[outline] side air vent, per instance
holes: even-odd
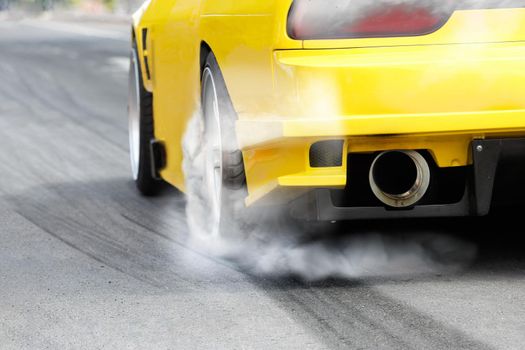
[[[148,57],[149,56],[148,47],[147,42],[148,44],[148,29],[143,27],[142,32],[142,48],[144,60],[144,62],[147,78],[149,80],[151,80],[151,76]]]
[[[343,165],[343,150],[344,140],[329,140],[327,141],[322,141],[315,143],[311,146],[309,155],[310,161],[310,166],[314,168],[333,167],[339,167]]]

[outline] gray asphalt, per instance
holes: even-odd
[[[188,245],[184,196],[171,189],[155,199],[141,198],[131,182],[128,158],[126,108],[127,80],[126,61],[129,49],[127,27],[99,24],[34,21],[0,23],[0,349],[421,349],[523,349],[525,342],[525,248],[520,213],[477,220],[440,220],[392,223],[361,223],[352,227],[346,235],[376,232],[394,237],[400,232],[413,233],[397,240],[413,239],[420,232],[438,232],[459,239],[478,250],[474,261],[453,272],[428,273],[419,275],[330,278],[308,283],[293,274],[261,275],[219,259]],[[338,243],[342,237],[328,237],[322,246]]]

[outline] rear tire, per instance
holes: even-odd
[[[153,97],[151,93],[145,90],[143,83],[138,57],[136,45],[134,43],[131,54],[129,80],[129,98],[128,103],[129,133],[130,153],[132,173],[136,186],[140,193],[145,196],[153,196],[159,193],[163,185],[163,181],[156,178],[151,148],[150,144],[154,137],[153,110]]]
[[[248,234],[246,210],[244,203],[246,195],[246,180],[242,153],[239,149],[235,131],[236,113],[231,102],[221,71],[214,55],[210,53],[206,60],[202,76],[201,87],[201,94],[202,112],[189,127],[184,143],[185,153],[185,167],[188,197],[188,221],[193,232],[201,238],[223,239],[233,242],[240,242],[247,238]]]

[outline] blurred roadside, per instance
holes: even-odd
[[[143,0],[0,0],[0,20],[17,20],[29,18],[34,18],[65,21],[80,21],[95,22],[118,23],[129,23],[131,14],[142,4]]]

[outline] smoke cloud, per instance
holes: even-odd
[[[203,138],[203,122],[200,113],[196,113],[189,124],[184,140],[184,169],[187,180],[187,216],[190,229],[189,244],[204,253],[233,262],[240,268],[252,274],[270,277],[295,276],[308,281],[316,281],[328,278],[397,277],[439,273],[447,273],[457,271],[468,265],[476,255],[476,247],[446,234],[426,229],[403,228],[391,229],[374,224],[375,228],[364,228],[362,224],[354,228],[351,223],[345,228],[336,233],[331,232],[330,227],[307,233],[304,228],[292,219],[280,208],[256,208],[256,221],[251,214],[230,225],[224,236],[210,234],[210,222],[201,222],[210,216],[205,202],[206,198],[203,182],[204,166],[204,148],[207,142]],[[243,198],[240,196],[238,200],[241,204]]]
[[[195,114],[188,126],[184,142],[184,167],[187,183],[187,217],[191,232],[190,243],[197,248],[215,256],[229,260],[250,273],[266,276],[297,276],[305,280],[312,281],[334,277],[348,278],[410,276],[459,271],[469,265],[477,255],[476,246],[421,222],[416,225],[410,220],[393,228],[388,226],[391,222],[375,222],[365,225],[358,223],[349,223],[341,229],[321,228],[307,234],[302,226],[287,215],[286,208],[257,208],[243,217],[230,220],[225,235],[211,235],[213,224],[204,222],[209,215],[204,177],[206,140],[203,136],[203,118],[200,112]],[[336,32],[339,28],[351,25],[374,11],[391,8],[400,5],[411,5],[434,15],[449,14],[455,9],[498,8],[525,7],[525,1],[507,0],[477,0],[454,1],[432,0],[421,1],[415,0],[295,0],[291,18],[291,26],[304,26],[300,29],[313,34],[320,29],[325,33]],[[423,75],[419,87],[433,84],[434,80],[445,79],[444,75],[436,76],[434,70],[429,69],[428,76]],[[328,89],[322,88],[319,94],[319,104],[333,99]],[[465,31],[482,30],[485,23],[466,23]],[[244,194],[239,194],[237,198],[231,198],[239,206],[243,206]],[[442,54],[454,58],[456,54],[461,55],[452,48]],[[313,89],[322,85],[310,81]],[[443,65],[451,61],[443,57]],[[520,24],[506,23],[507,27]],[[480,109],[485,101],[479,101]]]

